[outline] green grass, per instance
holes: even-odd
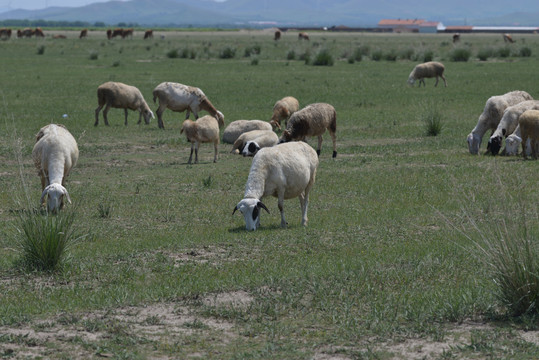
[[[482,230],[507,207],[525,209],[526,219],[532,219],[539,199],[536,180],[538,162],[506,157],[470,156],[465,140],[490,96],[521,88],[535,96],[536,81],[529,71],[538,66],[539,42],[533,35],[521,35],[532,56],[450,61],[453,48],[447,35],[310,32],[311,42],[298,42],[296,33],[286,32],[278,43],[271,34],[257,31],[225,32],[179,32],[154,34],[154,40],[106,40],[104,34],[90,32],[88,39],[16,39],[0,42],[2,85],[0,96],[0,351],[39,348],[61,358],[103,356],[130,358],[183,358],[197,353],[206,358],[310,358],[316,356],[341,356],[351,358],[411,358],[398,349],[450,344],[439,358],[538,358],[539,347],[520,336],[523,331],[537,331],[536,315],[513,317],[510,307],[502,302],[488,266],[470,253],[476,249],[477,229],[469,220],[469,214]],[[164,111],[165,130],[158,129],[156,123],[136,125],[138,114],[130,111],[128,127],[123,125],[123,110],[109,110],[109,126],[93,126],[97,86],[111,79],[139,87],[153,111],[152,89],[162,81],[175,81],[200,87],[225,117],[225,124],[238,119],[270,119],[275,100],[294,95],[302,105],[327,101],[337,109],[337,159],[332,160],[330,135],[325,134],[316,183],[310,195],[308,228],[301,228],[299,200],[284,201],[289,228],[281,230],[276,198],[264,200],[272,214],[263,213],[259,231],[245,232],[243,216],[230,214],[242,195],[252,159],[230,154],[231,145],[220,144],[218,162],[213,164],[213,147],[204,143],[199,150],[199,165],[187,165],[190,145],[179,133],[185,114]],[[80,159],[65,185],[77,206],[73,223],[86,237],[70,248],[70,259],[57,274],[20,272],[12,232],[23,209],[15,199],[28,194],[34,206],[38,206],[41,185],[30,156],[38,128],[52,121],[65,124],[79,142]],[[448,87],[434,87],[434,78],[421,88],[407,86],[408,75],[424,53],[445,64]],[[462,39],[473,55],[483,48],[504,46],[500,35],[470,35]],[[424,103],[436,108],[443,120],[443,131],[436,136],[425,136]],[[323,48],[333,56],[333,66],[310,66],[305,63],[305,53],[313,58]],[[244,305],[206,301],[213,297],[241,293],[251,296]],[[43,328],[51,333],[72,332],[74,336],[55,336],[46,340],[19,335]],[[167,57],[169,49],[189,49],[197,58]],[[537,222],[528,228],[530,241],[537,243]],[[243,54],[257,48],[257,67]],[[235,57],[221,60],[221,50],[234,49]],[[347,61],[360,48],[362,61]],[[519,193],[519,197],[496,197],[501,193]],[[38,45],[47,47],[42,55],[35,53]],[[385,60],[383,54],[398,54],[396,59]],[[371,58],[379,50],[382,56],[377,62]],[[463,203],[475,211],[463,211]]]

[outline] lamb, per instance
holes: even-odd
[[[105,125],[109,126],[107,115],[110,107],[117,108],[123,108],[125,115],[125,125],[127,126],[128,109],[139,111],[139,117],[138,124],[140,124],[143,116],[147,125],[154,116],[153,112],[151,111],[142,94],[138,88],[118,82],[106,82],[98,87],[97,93],[98,101],[98,106],[95,111],[95,121],[94,126],[97,126],[99,121],[99,113],[106,104],[103,114]]]
[[[309,193],[315,181],[315,177],[319,161],[314,149],[304,142],[291,142],[261,149],[253,158],[245,189],[244,197],[236,206],[232,214],[238,209],[244,216],[247,231],[256,230],[260,225],[260,209],[268,210],[261,200],[265,196],[271,195],[278,198],[278,206],[281,216],[281,227],[285,228],[287,224],[284,214],[283,206],[284,200],[299,197],[302,213],[302,225],[307,226],[307,213],[309,198]]]
[[[502,145],[503,137],[513,133],[517,126],[518,126],[519,116],[527,110],[533,109],[538,110],[539,108],[539,100],[527,100],[506,108],[500,121],[496,129],[490,137],[487,147],[487,152],[489,152],[493,155],[497,155]]]
[[[529,138],[530,140],[531,154],[532,158],[537,159],[538,152],[539,138],[539,110],[527,110],[520,116],[519,121],[520,128],[522,141],[522,151],[524,159],[528,158],[527,157],[526,148],[526,144]]]
[[[34,164],[38,171],[38,175],[41,177],[42,193],[40,202],[44,208],[46,196],[46,204],[48,212],[55,213],[64,207],[64,196],[70,204],[71,202],[70,196],[65,186],[66,178],[77,162],[79,154],[77,143],[71,133],[62,125],[50,124],[40,129],[36,137],[36,141],[32,153]]]
[[[188,141],[192,142],[191,151],[188,164],[192,164],[193,149],[195,152],[195,163],[198,163],[198,149],[200,143],[204,143],[213,142],[215,151],[214,158],[214,164],[217,160],[218,156],[219,132],[219,128],[223,126],[224,122],[209,115],[206,115],[194,121],[188,119],[184,121],[180,133],[181,134],[185,131],[186,136]]]
[[[469,152],[474,155],[479,153],[479,149],[481,144],[483,135],[490,129],[494,131],[498,125],[506,108],[517,104],[524,101],[534,99],[527,92],[518,90],[509,92],[503,95],[493,96],[488,99],[482,113],[479,117],[477,124],[472,131],[467,137]]]
[[[440,76],[443,80],[446,88],[447,86],[446,80],[443,74],[445,69],[444,65],[439,62],[428,62],[416,65],[410,74],[408,80],[409,85],[414,85],[415,81],[419,79],[419,85],[420,87],[422,82],[424,86],[426,86],[424,78],[431,78],[435,77],[436,79],[435,87],[437,86]]]
[[[318,141],[317,154],[320,155],[322,140],[322,136],[328,129],[333,143],[333,158],[337,157],[336,144],[336,111],[332,105],[324,103],[314,103],[294,113],[290,118],[287,125],[286,130],[283,131],[280,142],[299,141],[304,141],[306,136],[318,136]]]
[[[232,122],[225,128],[222,139],[224,143],[228,143],[233,144],[238,138],[242,134],[249,131],[256,130],[267,130],[272,131],[272,126],[268,122],[260,120],[237,120]]]
[[[518,152],[518,148],[522,140],[521,136],[520,125],[517,125],[517,126],[514,132],[506,138],[505,153],[506,156],[517,155]],[[529,155],[531,154],[531,149],[530,140],[529,138],[526,144],[526,154]]]
[[[198,120],[198,113],[202,110],[206,111],[221,123],[225,121],[222,113],[216,109],[201,89],[194,87],[172,82],[163,82],[156,86],[153,92],[153,100],[155,104],[157,97],[159,100],[159,106],[156,112],[158,119],[159,128],[164,129],[164,124],[162,118],[162,114],[167,108],[176,112],[182,112],[187,110],[185,119],[189,119],[191,111]]]
[[[251,130],[253,131],[246,132],[240,135],[236,141],[235,141],[231,153],[241,154],[240,153],[244,156],[254,156],[256,152],[262,148],[266,147],[270,147],[276,145],[279,141],[277,134],[271,130]],[[250,151],[245,151],[249,149],[248,148],[249,144],[253,144],[250,149]]]
[[[289,96],[275,102],[273,109],[273,114],[270,123],[274,129],[276,128],[281,129],[281,122],[284,118],[286,127],[287,122],[291,115],[299,109],[299,103],[297,99],[293,97]]]

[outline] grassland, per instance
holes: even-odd
[[[299,42],[295,33],[287,33],[276,43],[269,31],[241,31],[233,32],[158,32],[153,40],[143,42],[141,32],[132,39],[107,41],[101,32],[80,41],[74,31],[62,39],[14,39],[0,42],[1,75],[0,104],[0,357],[80,358],[105,357],[133,359],[154,358],[421,359],[480,359],[489,358],[534,359],[539,357],[537,316],[511,317],[497,299],[497,289],[474,249],[481,237],[495,236],[495,223],[504,218],[515,230],[524,228],[538,241],[538,162],[514,157],[470,156],[465,141],[488,97],[519,89],[538,97],[539,39],[536,35],[518,35],[507,56],[492,56],[480,62],[475,55],[486,48],[493,53],[506,48],[500,35],[464,35],[458,47],[471,51],[469,62],[449,61],[454,46],[447,35],[312,33],[310,42]],[[153,109],[152,89],[163,80],[199,86],[225,116],[225,123],[239,119],[269,119],[274,102],[288,94],[297,97],[301,106],[315,102],[330,102],[338,111],[338,158],[332,160],[329,135],[324,140],[316,184],[311,194],[308,229],[300,226],[299,201],[284,202],[289,227],[281,230],[276,199],[266,199],[271,215],[264,213],[260,230],[246,233],[242,216],[230,216],[243,191],[251,160],[230,154],[231,145],[221,144],[219,161],[213,165],[213,147],[202,145],[198,165],[188,166],[189,145],[179,133],[184,114],[164,112],[165,131],[155,124],[137,126],[138,114],[130,112],[128,126],[123,126],[123,110],[109,111],[110,126],[93,126],[97,86],[110,79],[138,86]],[[37,207],[41,185],[30,158],[35,135],[41,126],[52,122],[65,124],[79,142],[80,158],[66,185],[75,203],[66,210],[75,212],[77,230],[86,236],[70,249],[68,261],[57,274],[29,273],[19,268],[16,242],[18,214]],[[447,89],[428,79],[426,88],[411,88],[405,84],[412,67],[428,52],[446,65]],[[433,108],[441,114],[443,129],[439,136],[426,136],[422,118]],[[327,48],[335,59],[334,66],[312,66],[299,59]],[[371,57],[373,53],[396,54],[396,60],[373,61]],[[360,62],[348,60],[360,47],[365,54]],[[226,47],[236,52],[232,59],[219,56]],[[187,58],[168,57],[174,49],[181,55],[186,48]],[[524,46],[531,50],[531,56],[516,56]]]

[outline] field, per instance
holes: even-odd
[[[7,358],[93,358],[326,359],[535,359],[539,357],[538,315],[513,317],[498,299],[499,291],[477,249],[477,243],[499,235],[496,226],[504,218],[511,233],[526,231],[537,245],[539,230],[538,162],[517,157],[471,156],[465,138],[475,125],[488,97],[522,89],[538,98],[539,35],[514,35],[515,44],[504,44],[501,35],[463,35],[460,44],[453,46],[450,35],[337,33],[313,32],[310,41],[298,41],[296,32],[285,33],[278,43],[270,31],[211,31],[156,32],[153,40],[143,40],[139,30],[132,39],[107,40],[103,31],[90,31],[89,38],[79,40],[76,32],[58,30],[41,39],[13,39],[0,42],[0,356]],[[332,160],[330,135],[325,133],[316,182],[309,203],[309,227],[300,226],[299,200],[284,201],[289,228],[281,230],[276,198],[265,199],[271,214],[263,213],[260,230],[247,233],[242,215],[230,215],[242,197],[251,159],[230,154],[230,144],[220,144],[218,163],[213,163],[213,146],[202,144],[197,165],[187,165],[190,145],[179,133],[185,114],[164,111],[165,130],[159,130],[156,123],[137,125],[138,113],[129,111],[129,125],[124,127],[123,110],[110,109],[108,126],[93,126],[97,86],[112,79],[139,87],[153,111],[152,89],[163,80],[199,86],[225,117],[225,125],[236,119],[270,119],[274,101],[291,94],[303,105],[326,101],[337,109],[337,158]],[[74,202],[65,211],[74,214],[76,231],[84,236],[69,248],[69,257],[59,272],[30,272],[21,267],[17,243],[19,216],[37,208],[41,189],[30,155],[39,128],[52,122],[66,125],[78,141],[80,158],[66,185]],[[446,65],[447,88],[427,78],[425,87],[410,87],[405,83],[412,68],[428,55]],[[425,119],[437,115],[443,126],[438,136],[426,136]],[[322,49],[332,55],[333,66],[308,65]],[[455,49],[470,51],[469,61],[450,61]],[[52,39],[53,33],[67,34],[67,39]],[[491,55],[484,61],[477,59],[480,52]],[[485,151],[488,134],[483,139],[481,153]]]

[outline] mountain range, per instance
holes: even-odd
[[[246,26],[334,26],[368,27],[375,26],[379,20],[386,18],[415,19],[423,19],[442,22],[446,25],[460,25],[539,26],[539,0],[520,0],[509,4],[504,0],[455,0],[451,1],[413,0],[334,0],[330,1],[318,0],[229,0],[217,2],[212,0],[131,0],[95,3],[80,7],[50,7],[39,10],[11,10],[0,13],[0,20],[17,19],[59,21],[81,21],[91,23],[101,22],[110,25],[121,23],[133,23],[150,26],[215,26],[224,25],[241,27]]]

